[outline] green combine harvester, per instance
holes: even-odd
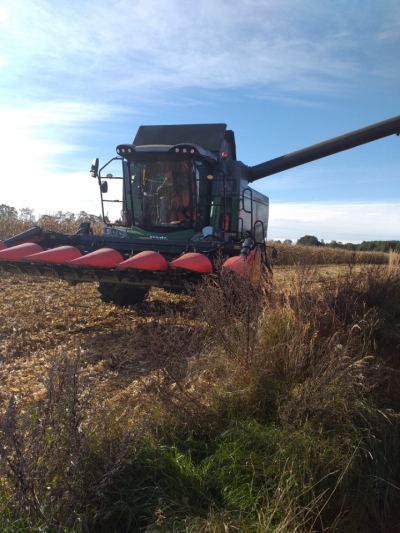
[[[234,132],[222,124],[140,126],[132,144],[122,144],[116,147],[117,156],[100,168],[98,158],[93,161],[90,175],[98,180],[104,224],[103,235],[93,235],[89,221],[81,224],[74,235],[45,230],[37,226],[0,243],[0,267],[7,272],[57,277],[71,283],[96,282],[103,301],[126,305],[142,302],[150,287],[160,287],[167,290],[180,291],[207,275],[218,275],[222,270],[234,272],[241,276],[260,274],[271,270],[270,261],[273,252],[266,244],[269,210],[269,199],[248,185],[261,178],[400,132],[400,115],[392,118],[266,162],[250,167],[237,160]],[[119,220],[111,222],[106,214],[110,204],[118,206]],[[110,197],[109,184],[119,179],[119,198]],[[119,176],[106,172],[116,162],[120,164]]]

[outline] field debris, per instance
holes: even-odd
[[[161,290],[154,289],[139,313],[133,308],[124,308],[100,302],[95,284],[84,284],[74,287],[57,280],[22,277],[1,273],[0,278],[0,357],[2,363],[0,373],[0,395],[3,410],[11,396],[15,396],[19,408],[25,408],[33,401],[45,400],[46,396],[45,377],[49,368],[60,358],[74,358],[79,352],[80,364],[80,378],[86,389],[82,393],[82,398],[94,395],[101,402],[113,403],[125,400],[127,396],[137,396],[148,374],[157,370],[158,365],[157,356],[132,347],[131,331],[138,327],[155,327],[152,321],[153,311],[167,305],[175,307],[183,304],[183,300],[190,304],[190,298],[186,296],[168,295]]]

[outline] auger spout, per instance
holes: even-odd
[[[265,162],[248,168],[248,181],[252,182],[257,180],[313,161],[322,158],[389,136],[395,134],[400,135],[400,115],[394,117],[322,142]]]

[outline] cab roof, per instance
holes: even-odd
[[[136,135],[133,141],[133,146],[154,145],[168,145],[173,146],[181,143],[196,144],[209,151],[220,153],[226,149],[225,145],[228,143],[232,152],[233,159],[236,159],[234,135],[233,131],[225,129],[227,124],[217,123],[215,124],[194,124],[172,125],[146,126],[140,126]]]

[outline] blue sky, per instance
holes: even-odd
[[[140,124],[154,124],[224,122],[235,131],[238,159],[251,166],[304,147],[400,114],[400,3],[396,0],[116,0],[54,2],[49,0],[0,0],[0,131],[1,177],[0,204],[34,208],[36,215],[61,211],[100,213],[98,186],[89,175],[90,161],[97,156],[102,163],[114,156],[117,143],[131,142]],[[269,238],[294,240],[308,233],[321,239],[356,242],[378,239],[400,239],[400,137],[393,136],[257,181],[254,186],[271,198]]]

